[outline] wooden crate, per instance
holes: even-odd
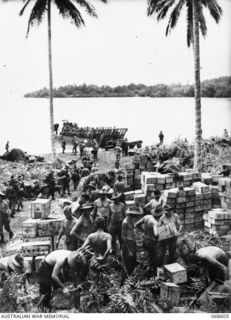
[[[41,237],[47,237],[57,235],[59,232],[63,218],[61,217],[57,218],[55,218],[51,219],[51,218],[44,220],[41,219],[38,223],[38,236]]]
[[[176,284],[184,283],[187,282],[187,274],[186,269],[179,264],[177,263],[172,263],[174,264],[164,265],[164,274],[166,279],[170,279],[170,281]]]
[[[167,225],[163,225],[159,226],[158,230],[159,234],[159,241],[161,241],[174,237],[176,235],[177,231],[176,227],[174,223],[171,223]]]
[[[171,306],[176,305],[178,305],[180,301],[180,288],[177,284],[168,282],[162,282],[160,285],[160,298],[168,301]]]
[[[38,221],[40,221],[40,219],[36,219],[30,218],[23,222],[22,221],[23,236],[27,238],[33,238],[37,237],[38,225]]]
[[[47,255],[51,250],[51,242],[49,241],[38,241],[34,242],[27,242],[22,244],[22,250],[23,256],[28,257],[36,256],[41,255]]]
[[[31,203],[31,214],[32,218],[37,219],[46,219],[50,213],[51,201],[50,199],[37,199]]]

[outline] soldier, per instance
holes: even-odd
[[[118,142],[115,148],[114,149],[116,156],[116,162],[115,163],[119,164],[120,162],[122,151],[122,149],[119,142]]]
[[[54,176],[54,172],[52,171],[50,171],[46,176],[44,180],[44,183],[48,185],[49,191],[49,197],[50,195],[52,196],[52,200],[55,200],[55,185],[56,187]]]
[[[162,145],[164,140],[164,135],[162,131],[160,131],[159,135],[159,139],[160,143],[158,144]]]
[[[137,215],[137,212],[129,209],[127,209],[126,212],[126,218],[123,220],[122,225],[122,238],[123,242],[122,251],[124,264],[128,275],[131,275],[133,271],[136,266],[136,243],[134,229],[134,223],[132,217],[135,215],[133,214]]]
[[[72,154],[73,152],[75,156],[77,153],[77,149],[78,143],[76,139],[76,136],[74,136],[72,140],[73,147],[72,152]]]
[[[94,205],[93,216],[94,218],[100,216],[104,218],[106,223],[105,226],[106,229],[107,227],[107,222],[109,215],[110,209],[110,205],[111,201],[107,198],[107,194],[106,190],[102,189],[99,192],[99,198],[94,201]]]
[[[65,217],[62,223],[61,228],[57,239],[56,246],[58,250],[59,243],[62,236],[65,235],[65,239],[66,249],[69,250],[73,251],[77,249],[77,242],[71,235],[71,231],[77,222],[78,221],[72,214],[71,207],[69,206],[65,206],[63,210]]]
[[[77,186],[79,182],[80,178],[79,172],[76,166],[77,165],[74,165],[72,170],[71,171],[71,179],[73,183],[74,189],[75,191],[77,188]]]
[[[57,123],[55,123],[54,126],[54,130],[57,136],[58,132],[59,124]]]
[[[68,279],[69,274],[71,271],[72,277],[78,266],[78,261],[79,253],[75,251],[75,252],[68,250],[55,250],[48,254],[41,262],[39,269],[39,283],[41,299],[43,302],[44,307],[50,307],[50,301],[52,289],[61,288],[63,293],[70,298],[70,292],[68,288],[64,284],[65,279]],[[74,278],[71,279],[74,281]]]
[[[66,147],[66,142],[63,138],[61,142],[62,152],[64,155]]]
[[[23,209],[23,205],[22,201],[24,194],[25,196],[24,188],[25,186],[21,175],[19,175],[18,178],[18,190],[17,205],[17,211],[20,211],[20,209]]]
[[[80,210],[81,210],[82,214],[78,220],[75,225],[72,229],[70,233],[71,236],[77,240],[78,240],[80,246],[84,243],[89,234],[93,232],[95,230],[93,220],[91,216],[91,212],[93,208],[91,205],[84,205],[86,206],[82,206]]]
[[[39,195],[38,194],[37,199],[49,199],[49,186],[47,184],[43,184],[41,187]]]
[[[84,153],[85,147],[85,145],[83,141],[80,141],[79,150],[80,148],[80,157],[82,158]]]
[[[9,141],[7,141],[5,148],[5,149],[8,154],[9,150]]]
[[[61,188],[61,197],[63,197],[66,191],[67,190],[69,197],[70,195],[70,188],[69,190],[70,177],[68,171],[68,167],[66,166],[65,168],[61,169],[58,173],[58,178],[59,184]]]
[[[146,215],[138,221],[135,225],[135,227],[139,228],[144,234],[144,240],[143,245],[146,250],[147,250],[149,256],[150,266],[152,270],[155,277],[157,274],[157,268],[159,255],[158,254],[158,218],[162,215],[163,211],[161,210],[155,211]]]
[[[122,221],[124,220],[125,216],[125,206],[124,204],[120,202],[120,198],[121,194],[113,194],[112,198],[110,199],[114,202],[109,205],[110,211],[109,209],[108,226],[108,230],[112,237],[112,251],[115,255],[116,251],[116,239],[118,236],[118,238],[120,245],[120,249],[122,246]]]
[[[94,267],[94,261],[98,262],[98,264],[105,263],[105,261],[107,257],[110,253],[111,252],[112,240],[111,235],[108,233],[104,232],[104,229],[105,221],[103,217],[97,217],[95,221],[95,226],[97,230],[96,232],[89,234],[89,235],[84,243],[81,248],[83,249],[88,247],[89,246],[94,252],[94,259],[92,259],[92,262],[90,266],[90,272],[93,282],[92,288],[93,287],[94,287],[98,284],[99,278],[99,272],[96,271]]]
[[[172,231],[173,235],[171,238],[161,241],[160,244],[161,248],[160,249],[161,255],[161,259],[160,264],[162,265],[164,262],[165,255],[168,248],[169,255],[168,258],[168,263],[170,264],[174,262],[175,260],[176,246],[177,242],[177,238],[180,234],[182,230],[183,227],[179,218],[178,214],[173,212],[173,209],[169,206],[167,204],[164,208],[164,213],[161,217],[159,221],[159,225],[166,225],[170,227],[168,228]]]
[[[10,240],[13,236],[13,233],[10,227],[10,210],[7,203],[4,199],[5,198],[5,194],[1,192],[0,193],[0,237],[1,235],[0,243],[4,243],[4,239],[3,226],[7,232],[8,231]]]
[[[17,203],[18,189],[17,181],[15,179],[13,175],[12,175],[7,187],[6,192],[6,197],[9,201],[9,206],[11,214],[9,215],[12,217],[14,217],[15,213],[15,208]]]

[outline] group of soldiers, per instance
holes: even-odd
[[[72,147],[72,154],[77,155],[77,149],[79,145],[79,153],[81,158],[85,155],[87,154],[86,146],[83,140],[78,141],[76,137],[77,136],[74,136],[71,141]],[[92,142],[91,154],[93,155],[93,159],[94,163],[97,163],[98,159],[98,154],[99,146],[96,140],[94,139]],[[66,146],[66,141],[63,137],[61,140],[62,153],[65,154]]]
[[[76,287],[81,281],[85,281],[89,271],[93,287],[98,287],[100,276],[100,271],[108,262],[110,255],[122,259],[123,271],[126,277],[132,275],[138,263],[137,255],[137,235],[142,234],[142,245],[147,254],[149,263],[149,271],[154,279],[157,275],[157,269],[167,263],[172,263],[176,261],[177,238],[183,233],[183,227],[178,215],[171,207],[162,203],[160,190],[154,190],[152,198],[143,208],[133,209],[126,204],[125,197],[126,186],[124,172],[118,168],[103,174],[99,172],[90,156],[82,152],[82,165],[78,168],[75,161],[68,165],[64,165],[59,171],[48,171],[41,185],[37,185],[36,197],[43,199],[56,199],[56,191],[62,199],[62,207],[64,218],[56,242],[56,248],[45,257],[41,263],[39,270],[39,278],[40,292],[44,306],[49,307],[52,289],[60,287],[65,295],[71,296],[70,288],[66,286],[66,278],[71,279]],[[13,175],[7,184],[5,193],[0,192],[0,229],[1,241],[4,242],[3,227],[8,231],[10,238],[14,235],[10,228],[10,217],[14,216],[17,204],[19,209],[23,207],[22,202],[24,187],[23,176],[18,176],[17,180]],[[223,281],[227,279],[227,257],[221,249],[214,247],[209,247],[198,250],[193,256],[192,260],[204,262],[207,267],[210,277],[216,277]],[[160,241],[160,229],[164,226],[171,231],[171,237]],[[71,191],[75,191],[76,196],[70,200]]]
[[[72,274],[72,280],[76,285],[87,278],[88,271],[92,281],[92,288],[97,288],[99,284],[101,266],[107,266],[110,255],[122,259],[123,269],[123,276],[127,277],[132,275],[137,265],[137,229],[142,233],[143,247],[147,254],[149,262],[149,272],[155,280],[157,273],[157,269],[165,264],[175,263],[176,259],[177,240],[183,229],[179,216],[167,205],[163,205],[160,190],[155,190],[152,200],[143,208],[137,210],[127,207],[124,198],[125,183],[122,174],[117,172],[117,176],[111,188],[106,182],[99,191],[96,184],[92,181],[85,185],[85,189],[75,201],[66,200],[63,204],[64,219],[56,243],[56,249],[45,257],[40,269],[40,293],[45,297],[50,297],[53,285],[63,288],[63,294],[70,295],[71,291],[62,280],[60,273],[68,267]],[[200,262],[204,265],[210,278],[225,281],[228,277],[228,259],[223,250],[216,247],[208,247],[197,250],[188,251],[188,247],[182,246],[182,256],[186,257],[187,261],[196,265]],[[172,236],[170,238],[159,241],[161,226],[170,227]],[[64,235],[65,249],[59,249],[60,241]],[[87,179],[88,175],[81,179]],[[50,304],[48,299],[46,303]]]

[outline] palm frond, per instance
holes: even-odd
[[[178,2],[172,12],[170,16],[168,24],[166,30],[166,35],[168,35],[172,28],[173,29],[175,27],[178,21],[181,11],[186,0],[178,0]]]
[[[199,18],[199,25],[202,35],[205,37],[207,33],[207,27],[205,18],[203,13],[202,6],[200,6],[200,9],[198,13],[199,17],[198,20]]]
[[[217,24],[220,20],[221,16],[223,12],[221,7],[218,5],[217,0],[202,0],[202,4],[207,7],[212,17],[213,17]]]
[[[76,3],[85,8],[86,12],[90,15],[94,17],[98,17],[97,16],[94,6],[91,5],[88,1],[84,0],[75,0]],[[101,0],[105,2],[107,1],[105,0]]]
[[[163,2],[160,0],[148,0],[147,15],[149,16],[153,15],[156,11],[157,5],[159,2]]]
[[[82,26],[80,25],[85,25],[84,21],[80,12],[73,4],[70,0],[54,0],[56,5],[57,5],[59,12],[63,18],[70,18],[73,23],[78,27]]]
[[[34,23],[37,23],[39,25],[42,21],[44,15],[46,11],[46,1],[44,0],[36,0],[34,7],[33,7],[29,18],[27,32],[27,36],[28,36],[30,29],[30,27],[34,25]]]
[[[24,11],[29,3],[30,3],[31,0],[28,0],[21,10],[20,10],[19,14],[20,16],[23,15]]]
[[[157,17],[157,19],[158,21],[165,18],[167,13],[170,9],[174,3],[176,1],[174,0],[166,0],[168,1],[164,1],[166,2],[158,5],[157,4],[157,9],[156,9],[159,13]]]
[[[191,1],[187,1],[186,3],[187,9],[187,46],[190,47],[193,42],[193,10],[192,3]]]

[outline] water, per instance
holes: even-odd
[[[178,137],[186,138],[190,141],[193,141],[195,128],[194,98],[138,98],[62,98],[54,100],[54,112],[55,122],[62,123],[62,119],[77,122],[79,126],[91,126],[95,127],[99,126],[124,127],[129,129],[126,135],[129,141],[142,139],[145,145],[150,145],[158,142],[158,136],[161,129],[165,135],[164,142],[169,143]],[[10,148],[17,147],[34,154],[50,152],[49,115],[49,100],[17,97],[5,97],[1,103],[0,148],[0,153],[4,152],[4,148],[7,140],[10,140]],[[202,121],[203,137],[209,137],[213,135],[221,135],[226,127],[231,135],[231,99],[226,99],[204,98],[202,101]]]

